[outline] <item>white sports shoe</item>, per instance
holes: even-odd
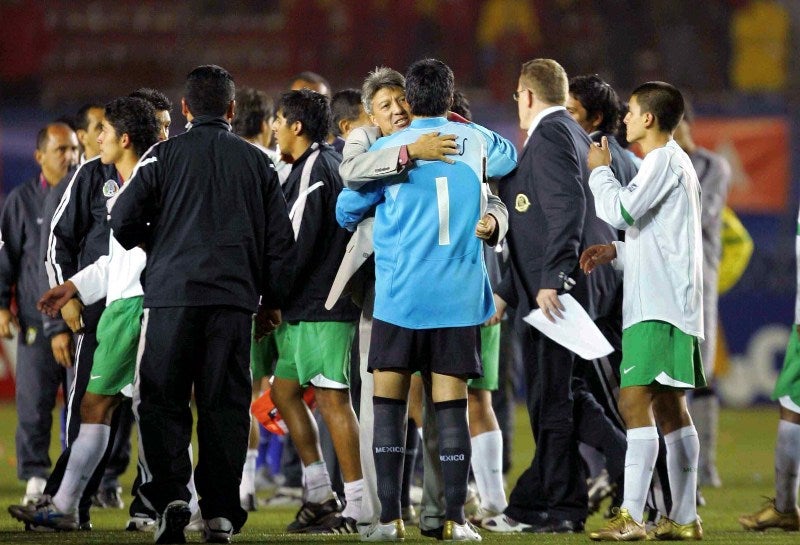
[[[32,477],[27,480],[25,494],[22,500],[22,505],[34,505],[41,499],[44,492],[45,487],[47,483],[46,479],[39,477]]]
[[[463,524],[458,524],[448,519],[444,524],[442,538],[443,541],[482,541],[482,537],[471,523],[467,521]]]
[[[361,541],[370,541],[374,542],[387,541],[404,541],[405,537],[405,527],[402,519],[397,519],[385,524],[379,522],[371,525],[361,533]]]
[[[481,523],[482,527],[493,532],[502,533],[517,533],[522,532],[526,529],[531,527],[531,525],[519,522],[503,514],[492,517],[484,518]]]

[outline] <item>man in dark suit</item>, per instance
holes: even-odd
[[[515,307],[520,318],[539,307],[551,321],[561,316],[564,309],[557,296],[572,285],[570,292],[595,320],[613,312],[618,281],[613,271],[606,270],[604,276],[578,274],[578,258],[582,249],[592,244],[616,240],[616,232],[596,217],[592,195],[588,187],[589,172],[585,163],[591,139],[564,108],[569,86],[566,73],[556,61],[537,58],[524,64],[514,97],[518,104],[520,125],[528,134],[517,169],[499,184],[500,196],[509,209],[511,264],[510,273],[497,290],[498,305],[502,308],[507,304]],[[483,522],[484,528],[502,532],[581,532],[587,514],[587,493],[576,440],[585,433],[588,421],[603,427],[610,425],[589,393],[582,390],[578,410],[573,384],[574,354],[524,323],[518,322],[525,361],[528,409],[537,449],[532,464],[521,476],[510,496],[510,504],[503,514]]]

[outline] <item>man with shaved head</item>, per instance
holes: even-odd
[[[37,136],[35,158],[41,169],[38,176],[14,189],[6,198],[0,217],[0,230],[4,243],[0,249],[0,337],[11,338],[15,328],[18,334],[16,381],[18,424],[16,435],[16,449],[18,477],[28,482],[22,503],[35,503],[42,494],[51,464],[49,453],[52,414],[58,389],[64,379],[64,368],[72,365],[70,333],[59,333],[50,340],[44,335],[41,315],[36,308],[40,285],[39,279],[40,227],[44,200],[52,188],[56,186],[78,159],[78,141],[74,131],[64,123],[51,123],[40,130]],[[12,287],[16,291],[17,311],[15,315],[10,308]]]

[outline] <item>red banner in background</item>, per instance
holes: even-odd
[[[731,165],[732,181],[728,204],[736,210],[747,213],[785,213],[787,209],[790,181],[789,125],[786,119],[778,117],[765,117],[761,118],[715,119],[697,119],[692,126],[692,133],[697,144],[723,155]]]

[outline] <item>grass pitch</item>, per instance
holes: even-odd
[[[773,495],[773,454],[777,424],[777,408],[746,410],[726,410],[722,411],[718,463],[724,486],[717,490],[703,490],[708,504],[700,509],[706,542],[730,544],[800,544],[800,533],[771,532],[763,533],[744,533],[736,521],[738,514],[753,511],[761,505],[762,495]],[[22,532],[22,525],[6,514],[5,507],[19,502],[24,492],[24,484],[16,479],[14,440],[16,413],[12,404],[0,404],[0,506],[0,543],[78,544],[82,543],[101,544],[152,543],[152,534],[122,531],[127,518],[127,510],[93,509],[92,514],[93,532],[53,533]],[[267,510],[263,508],[250,516],[241,534],[234,537],[234,543],[291,543],[358,542],[358,536],[308,536],[284,534],[283,530],[297,511],[293,508]],[[515,543],[569,544],[590,542],[585,535],[492,534],[483,530],[483,541],[488,544]],[[533,455],[533,445],[525,412],[520,406],[518,413],[513,467],[508,480],[512,485]],[[408,528],[406,543],[435,543],[430,539],[421,537],[416,528]],[[126,504],[130,501],[128,494],[133,477],[133,465],[123,479]],[[587,522],[587,529],[594,529],[602,525],[604,519],[596,515]],[[201,542],[201,535],[189,533],[186,538],[190,542]],[[54,461],[59,448],[55,440],[51,450]]]

